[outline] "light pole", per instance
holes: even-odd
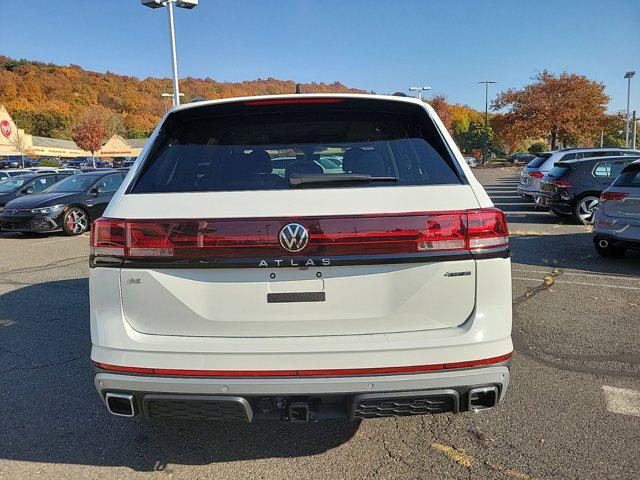
[[[630,89],[631,79],[635,75],[635,71],[629,71],[625,74],[624,78],[628,79],[627,103],[626,112],[626,128],[625,145],[628,149],[629,145],[629,134],[630,112]]]
[[[411,91],[417,91],[417,98],[419,98],[419,100],[422,100],[422,92],[424,91],[431,90],[431,87],[429,86],[413,86],[408,89]]]
[[[163,93],[160,95],[164,98],[170,98],[173,100],[174,95],[170,93]],[[184,93],[179,93],[179,97],[184,97]],[[169,108],[171,107],[167,107],[167,111]]]
[[[484,80],[486,81],[479,81],[478,84],[485,84],[485,131],[484,140],[483,159],[482,163],[485,164],[487,160],[488,146],[489,141],[488,136],[488,84],[495,84],[498,82],[494,81]]]
[[[170,40],[172,63],[173,95],[173,106],[176,106],[180,104],[180,96],[178,80],[178,71],[176,50],[175,37],[174,18],[173,5],[180,8],[193,9],[198,5],[198,0],[141,0],[142,4],[150,8],[157,8],[166,7],[168,14]]]

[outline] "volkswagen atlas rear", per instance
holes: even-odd
[[[511,289],[508,235],[504,214],[493,206],[434,111],[425,103],[409,98],[365,95],[291,95],[220,100],[186,105],[171,110],[161,122],[102,217],[92,225],[90,278],[92,353],[96,387],[111,414],[130,416],[242,420],[274,419],[295,422],[331,418],[349,419],[480,410],[494,407],[506,394],[511,353]]]

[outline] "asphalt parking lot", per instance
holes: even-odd
[[[515,356],[508,398],[497,408],[485,413],[372,420],[356,424],[332,423],[308,424],[235,424],[132,421],[109,416],[94,390],[89,360],[90,344],[88,324],[88,237],[0,235],[0,479],[115,478],[286,478],[474,478],[536,479],[545,478],[640,478],[640,254],[630,254],[619,260],[602,259],[594,252],[588,228],[564,222],[515,195],[518,168],[476,169],[476,173],[497,205],[507,212],[512,239]]]

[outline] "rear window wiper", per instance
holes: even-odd
[[[339,174],[318,174],[314,175],[296,174],[291,174],[289,177],[289,183],[291,187],[297,187],[305,185],[318,184],[341,183],[359,183],[382,182],[397,182],[400,180],[396,177],[390,176],[375,176],[360,174]]]

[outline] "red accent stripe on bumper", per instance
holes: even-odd
[[[294,370],[258,370],[254,371],[246,370],[233,371],[227,370],[198,370],[164,369],[118,366],[96,362],[93,363],[97,368],[118,373],[126,373],[147,374],[163,376],[212,377],[316,377],[339,376],[361,376],[370,375],[418,373],[485,366],[503,362],[511,358],[512,352],[501,356],[478,360],[459,362],[428,365],[397,367],[363,368],[353,369]]]

